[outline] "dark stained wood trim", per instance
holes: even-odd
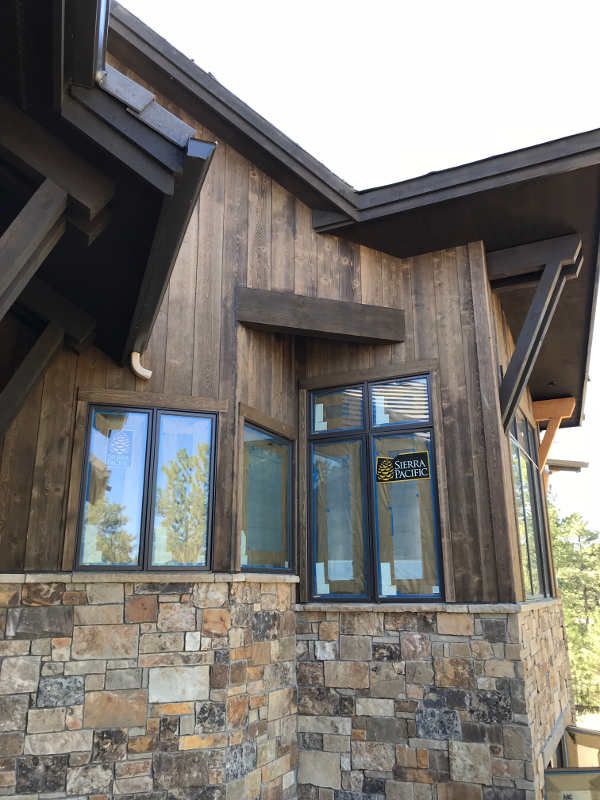
[[[571,266],[574,262],[573,254],[577,253],[581,247],[581,237],[578,233],[565,236],[544,240],[488,253],[486,257],[488,276],[494,290],[496,281],[505,281],[542,272],[546,264],[557,259],[561,260],[561,252],[566,266]],[[576,277],[573,268],[567,276],[570,279]]]
[[[79,354],[92,342],[95,332],[95,321],[91,316],[64,297],[39,278],[35,277],[28,284],[18,298],[17,305],[24,308],[47,322],[55,322],[65,329],[66,343]]]
[[[67,204],[67,193],[51,180],[46,179],[33,195],[0,238],[0,319],[2,319],[64,233],[65,227],[64,216]]]
[[[49,323],[34,344],[0,394],[0,437],[4,435],[11,423],[18,413],[32,388],[43,374],[49,362],[62,345],[64,338],[64,330],[55,323]]]
[[[153,186],[164,194],[170,195],[174,192],[175,181],[172,173],[136,145],[123,136],[113,127],[91,112],[82,104],[76,101],[69,95],[65,95],[62,105],[62,117],[76,127],[120,161],[128,166]]]
[[[254,424],[283,437],[294,441],[298,435],[296,429],[280,420],[272,417],[264,413],[258,409],[240,402],[239,405],[239,412],[242,423],[246,421],[251,424]]]
[[[514,515],[514,497],[506,476],[512,475],[508,441],[501,424],[498,384],[497,357],[489,286],[482,243],[468,245],[468,255],[475,326],[477,377],[481,393],[481,408],[491,512],[499,602],[512,602],[524,599],[517,544],[516,521]]]
[[[365,381],[384,380],[396,377],[407,377],[432,372],[440,367],[437,359],[429,359],[406,362],[391,363],[374,367],[367,367],[359,369],[304,378],[298,382],[301,389],[309,390],[327,388],[333,388]]]
[[[397,343],[404,341],[405,329],[405,312],[397,309],[329,299],[308,297],[287,292],[279,292],[238,286],[236,290],[236,315],[237,321],[255,329],[283,333],[368,343]]]
[[[500,401],[502,420],[505,431],[510,427],[522,393],[529,380],[549,326],[557,306],[566,281],[567,271],[577,276],[582,264],[581,252],[582,246],[580,237],[564,237],[556,247],[548,252],[547,261],[516,343],[515,349],[500,388]]]
[[[88,403],[80,399],[76,404],[75,425],[73,435],[73,441],[65,518],[65,531],[62,556],[62,567],[65,571],[74,569],[77,540],[77,530],[81,498],[81,487],[85,446],[86,424],[88,408]]]
[[[452,602],[456,600],[455,573],[454,558],[452,544],[452,530],[449,506],[450,502],[448,484],[445,442],[439,371],[435,366],[428,370],[430,377],[430,384],[435,451],[435,456],[438,500],[440,523],[440,535],[442,555],[442,562],[441,566],[443,575],[444,597],[445,601]]]
[[[309,533],[308,516],[307,452],[308,443],[308,422],[307,417],[308,391],[301,388],[298,394],[299,401],[298,418],[297,476],[296,529],[296,570],[300,577],[299,590],[299,602],[307,602],[310,598],[310,571],[308,537]]]
[[[67,192],[71,201],[75,203],[87,216],[91,220],[108,204],[114,193],[114,183],[109,178],[67,147],[64,142],[49,134],[45,129],[6,100],[0,97],[0,115],[3,123],[0,127],[0,145],[20,164],[39,175],[50,179]]]
[[[176,179],[174,195],[163,198],[162,205],[149,257],[146,266],[123,356],[123,361],[127,359],[131,351],[143,352],[146,347],[168,283],[193,210],[195,206],[215,148],[214,144],[209,148],[207,157],[186,157],[183,174]]]
[[[106,123],[125,137],[139,146],[171,172],[181,173],[184,159],[184,153],[181,149],[139,120],[120,102],[112,97],[107,92],[95,87],[91,89],[74,86],[70,90],[71,96]]]
[[[84,390],[80,389],[78,393],[78,400],[94,404],[107,404],[146,407],[150,407],[201,412],[227,412],[229,407],[228,401],[196,396],[181,396],[169,394],[109,389],[100,389]]]

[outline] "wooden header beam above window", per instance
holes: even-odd
[[[515,349],[500,387],[500,402],[502,421],[505,430],[509,429],[523,391],[528,383],[563,290],[567,277],[576,278],[579,274],[583,261],[581,236],[570,235],[499,251],[489,255],[488,276],[505,276],[509,273],[527,275],[543,266],[532,301],[516,343]]]
[[[550,448],[556,434],[563,420],[571,417],[575,409],[576,403],[575,398],[557,398],[552,400],[537,401],[533,403],[533,411],[535,419],[537,423],[544,422],[549,422],[540,445],[538,459],[540,471],[545,468]]]
[[[287,292],[272,291],[243,287],[236,289],[236,317],[238,322],[256,329],[288,334],[369,343],[397,343],[405,340],[405,316],[403,310],[357,303],[310,297]]]

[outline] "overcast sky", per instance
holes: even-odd
[[[530,0],[485,2],[470,0],[401,2],[389,0],[303,0],[297,3],[270,0],[201,2],[190,0],[125,0],[124,5],[333,171],[358,189],[380,185],[583,131],[600,127],[598,92],[598,31],[600,27],[600,4],[585,0],[565,2]],[[600,446],[600,334],[597,329],[586,406],[586,420],[581,429],[559,433],[552,456],[590,461],[590,468],[580,475],[553,477],[551,487],[562,512],[580,511],[596,529],[600,529],[600,504],[593,493],[600,489],[600,459],[594,457]]]

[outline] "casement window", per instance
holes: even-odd
[[[292,566],[292,485],[293,445],[290,440],[245,421],[243,432],[243,487],[241,545],[241,565],[244,570],[266,570],[289,571]]]
[[[82,485],[82,497],[79,526],[78,565],[83,568],[145,569],[209,568],[210,555],[216,414],[94,405],[89,408]]]
[[[542,486],[537,459],[538,447],[534,430],[523,414],[518,412],[510,432],[515,503],[525,593],[528,598],[550,595],[550,590],[545,516],[544,512]]]
[[[313,598],[386,600],[402,598],[438,598],[442,596],[440,548],[430,387],[429,376],[422,376],[370,382],[339,388],[313,391],[309,394],[310,418],[308,465],[310,549]]]

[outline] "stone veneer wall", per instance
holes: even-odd
[[[528,718],[532,733],[534,772],[537,786],[543,783],[544,767],[543,748],[549,741],[558,720],[562,718],[567,725],[573,721],[572,714],[573,703],[570,684],[570,669],[562,608],[560,603],[539,606],[534,603],[523,607],[523,612],[519,614],[520,636],[524,674],[524,689],[528,711]]]
[[[570,714],[569,673],[560,602],[502,606],[295,606],[295,579],[246,575],[102,576],[96,575],[0,577],[0,794],[31,800],[46,798],[150,800],[384,800],[540,800],[543,775],[543,751],[561,714],[567,722]]]
[[[392,606],[360,610],[351,606],[313,606],[299,612],[297,621],[298,735],[299,756],[298,789],[300,800],[535,800],[543,797],[539,754],[562,709],[569,709],[568,674],[558,601],[528,605],[486,606],[423,606],[400,610]]]
[[[117,797],[127,800],[226,800],[291,798],[296,796],[295,580],[244,575],[146,576],[102,576],[2,576],[0,584],[0,794],[18,797],[87,798],[94,800]]]

